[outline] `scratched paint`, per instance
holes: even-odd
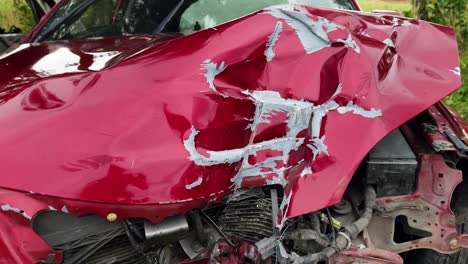
[[[204,61],[201,66],[203,70],[205,70],[204,76],[205,76],[210,88],[214,91],[217,92],[217,91],[214,84],[214,80],[217,75],[224,71],[226,67],[224,62],[222,62],[218,67],[218,64],[212,62],[208,59],[209,60]],[[224,97],[226,97],[224,95],[220,94]]]
[[[203,177],[199,176],[199,178],[194,182],[190,184],[186,185],[186,189],[190,190],[195,188],[196,187],[200,186],[203,182]]]
[[[366,118],[376,118],[382,116],[382,111],[373,108],[369,110],[357,105],[351,100],[345,105],[341,105],[334,100],[341,94],[343,87],[339,84],[330,99],[323,104],[317,105],[310,101],[284,98],[278,92],[266,90],[242,91],[254,104],[256,108],[253,118],[247,128],[252,130],[254,137],[258,126],[262,124],[270,124],[272,118],[278,113],[283,113],[287,115],[286,123],[288,130],[285,136],[253,144],[249,144],[242,148],[219,151],[206,151],[207,155],[203,155],[196,150],[196,138],[199,132],[196,128],[192,126],[190,135],[184,142],[184,146],[190,154],[189,159],[199,166],[210,166],[222,164],[230,164],[241,162],[239,171],[231,180],[237,191],[247,177],[265,177],[267,185],[279,184],[284,188],[289,184],[285,176],[285,172],[298,164],[287,166],[291,152],[304,145],[312,151],[314,161],[320,154],[330,155],[325,141],[326,135],[321,136],[322,122],[329,112],[336,111],[342,115],[349,113]],[[207,83],[214,92],[228,98],[228,96],[220,93],[214,85],[215,78],[227,67],[223,62],[219,64],[208,58],[202,65]],[[280,206],[281,215],[277,221],[277,227],[281,228],[284,224],[292,195],[292,191],[289,187],[285,192],[285,197]],[[279,151],[281,155],[273,155],[258,163],[251,164],[247,157],[256,156],[259,151]],[[301,173],[301,178],[313,173],[309,163]],[[187,190],[202,184],[201,177],[195,182],[186,186]],[[299,136],[304,129],[310,132],[308,136]],[[271,178],[266,180],[266,176],[275,175]],[[278,166],[278,162],[282,162],[283,166]]]
[[[31,215],[30,217],[27,213],[20,209],[13,207],[8,204],[6,204],[1,206],[1,210],[5,212],[7,211],[11,211],[21,215],[29,220],[31,220]]]
[[[265,53],[265,56],[268,62],[272,61],[275,55],[275,50],[274,50],[276,43],[279,39],[280,33],[281,33],[283,29],[283,25],[281,21],[278,21],[275,27],[274,31],[270,36],[267,42]]]

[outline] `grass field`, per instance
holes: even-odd
[[[400,0],[394,0],[388,1],[382,0],[358,0],[358,2],[363,10],[365,11],[380,10],[386,10],[403,11],[407,11],[411,10],[411,5],[410,1]]]

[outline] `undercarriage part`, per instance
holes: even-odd
[[[372,186],[368,186],[366,191],[365,200],[365,205],[364,210],[360,218],[355,222],[345,227],[343,231],[338,233],[335,241],[333,241],[333,246],[327,247],[320,252],[312,254],[305,256],[300,256],[294,253],[293,253],[291,257],[294,263],[298,264],[315,263],[322,260],[326,260],[333,255],[345,249],[349,248],[353,239],[368,226],[372,218],[373,213],[373,209],[375,205],[376,199],[376,195],[375,190]]]
[[[403,260],[398,254],[391,252],[383,250],[377,249],[347,249],[333,256],[328,260],[328,264],[353,264],[357,263],[368,264],[403,264]]]
[[[313,230],[307,229],[299,230],[301,229],[294,229],[296,230],[286,231],[283,236],[284,239],[295,240],[301,241],[302,240],[312,240],[319,244],[321,246],[325,247],[330,245],[330,242],[326,235],[317,232]]]
[[[442,156],[435,154],[429,154],[425,155],[421,155],[421,161],[418,179],[418,190],[411,195],[388,198],[378,198],[376,210],[372,223],[367,227],[364,238],[368,243],[367,247],[383,248],[398,253],[421,248],[433,249],[439,252],[450,254],[457,251],[450,247],[450,242],[458,237],[457,227],[454,214],[450,207],[452,194],[457,185],[462,181],[462,172],[449,167]],[[394,235],[396,231],[395,224],[397,219],[401,219],[404,215],[408,225],[411,231],[403,243],[396,243]],[[420,233],[422,232],[415,233],[415,230],[423,231],[431,235],[421,238]]]
[[[168,243],[177,241],[183,238],[189,232],[190,228],[187,220],[185,216],[181,215],[172,216],[168,217],[158,224],[154,224],[146,220],[144,223],[145,236],[147,240],[150,240],[156,238],[162,242]]]
[[[228,235],[231,236],[254,243],[273,235],[272,210],[272,202],[270,198],[266,197],[264,193],[259,191],[255,196],[247,195],[245,197],[240,197],[233,201],[229,201],[221,214],[216,221],[222,231]]]
[[[367,184],[376,186],[376,191],[377,197],[403,195],[412,193],[416,188],[416,174],[418,166],[418,162],[415,155],[402,134],[399,129],[397,129],[380,141],[370,152],[366,162],[367,168]]]

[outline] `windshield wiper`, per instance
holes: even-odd
[[[78,15],[83,11],[89,7],[95,0],[82,0],[76,7],[69,12],[66,13],[62,18],[58,19],[53,23],[50,25],[48,29],[41,33],[40,33],[35,37],[34,42],[38,42],[41,41],[52,33],[57,29],[66,21]]]
[[[184,0],[181,0],[171,12],[166,17],[158,26],[153,32],[153,34],[161,33],[164,29],[169,21],[171,20],[183,4],[184,4]]]

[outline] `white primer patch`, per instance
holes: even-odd
[[[190,184],[186,185],[186,189],[189,190],[194,189],[196,187],[200,186],[202,184],[203,180],[202,176],[198,176],[200,177],[197,179],[198,180]]]
[[[461,76],[461,68],[460,67],[456,67],[452,70],[449,71],[453,72],[455,75],[460,76]]]
[[[306,166],[303,170],[300,175],[300,177],[303,177],[307,175],[311,175],[313,172],[312,173],[312,168],[310,166]]]
[[[328,112],[337,110],[341,115],[349,112],[368,118],[374,118],[382,115],[381,110],[366,110],[350,101],[346,106],[340,106],[335,100],[342,91],[343,86],[339,84],[335,92],[329,100],[322,104],[316,106],[312,103],[305,100],[287,99],[282,97],[279,92],[266,90],[242,91],[252,100],[256,107],[255,113],[252,122],[247,128],[252,130],[254,136],[259,124],[269,124],[272,118],[281,113],[286,115],[286,120],[282,121],[286,123],[288,130],[285,136],[253,144],[249,144],[242,148],[220,151],[207,151],[203,156],[196,148],[196,137],[199,132],[195,127],[191,127],[191,133],[184,143],[185,148],[190,154],[189,159],[199,166],[211,166],[221,164],[230,164],[241,161],[239,171],[231,180],[235,188],[234,196],[240,188],[244,179],[250,177],[261,177],[265,178],[270,175],[274,175],[272,179],[266,179],[266,185],[279,184],[285,188],[288,184],[285,174],[286,171],[305,161],[303,160],[294,165],[287,166],[290,153],[294,150],[298,151],[299,147],[304,146],[307,137],[308,141],[306,147],[311,149],[314,156],[312,162],[322,153],[329,155],[328,147],[325,143],[326,136],[321,134],[322,123]],[[218,93],[214,85],[214,78],[225,69],[224,62],[219,66],[207,59],[202,65],[206,71],[205,75],[211,88]],[[248,156],[256,156],[258,151],[277,151],[281,153],[254,164],[249,164]],[[283,216],[277,225],[280,229],[284,224],[292,195],[292,191],[288,189],[289,193],[280,206]],[[301,177],[312,174],[312,167],[306,166],[301,173]],[[202,178],[185,187],[189,189],[202,184]],[[305,137],[299,137],[299,133],[305,130],[309,131],[309,135]]]
[[[31,220],[31,216],[30,216],[24,212],[24,211],[14,207],[12,207],[8,204],[4,204],[6,205],[2,205],[1,208],[2,211],[12,211],[21,215],[29,220]]]
[[[370,110],[366,110],[361,107],[356,105],[351,101],[349,101],[347,105],[348,106],[339,107],[337,111],[341,114],[345,114],[346,113],[351,112],[357,115],[360,115],[367,118],[374,118],[382,116],[382,112],[383,111],[372,108]]]
[[[280,21],[278,21],[275,27],[274,31],[270,36],[267,43],[265,53],[266,60],[269,62],[272,61],[275,55],[275,51],[274,48],[278,40],[279,40],[280,34],[282,32],[283,28],[283,23]]]
[[[396,47],[395,46],[393,42],[390,38],[388,38],[384,40],[383,43],[384,43],[388,46],[392,47]]]
[[[215,87],[214,82],[215,77],[226,69],[225,63],[223,61],[219,66],[215,63],[211,62],[210,58],[209,60],[204,61],[201,66],[203,70],[207,70],[204,74],[208,83],[210,88],[221,96],[226,97],[228,97],[218,92]]]
[[[302,12],[280,8],[270,8],[269,11],[271,15],[286,22],[289,26],[295,30],[307,54],[310,54],[323,48],[331,46],[332,42],[328,37],[327,33],[335,31],[340,28],[336,24],[322,17],[317,17],[317,21],[312,19]],[[346,47],[352,48],[355,52],[360,53],[360,48],[349,33],[347,39],[340,39],[335,41],[345,44]]]
[[[61,211],[65,213],[69,213],[69,212],[66,206],[64,205],[61,210]]]

